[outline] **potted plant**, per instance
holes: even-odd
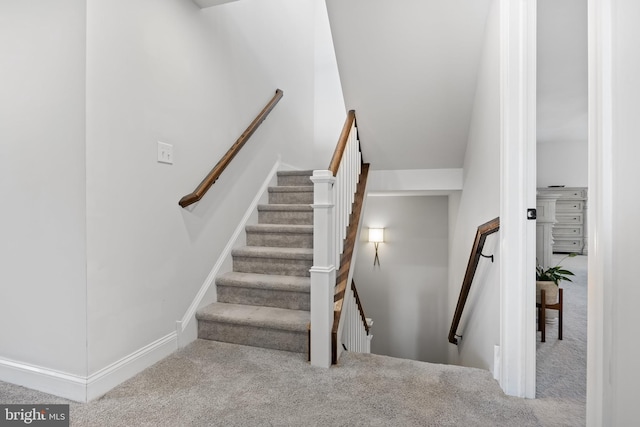
[[[572,253],[563,258],[556,266],[545,268],[538,264],[536,268],[536,303],[541,303],[541,290],[545,289],[545,304],[556,304],[558,301],[558,293],[559,283],[564,280],[564,281],[573,282],[568,276],[574,276],[574,273],[562,267],[561,264],[566,258],[574,257],[578,254]],[[555,322],[557,313],[553,310],[548,310],[545,318],[551,323]]]

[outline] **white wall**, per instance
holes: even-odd
[[[588,187],[588,149],[586,141],[574,141],[538,142],[537,147],[537,187],[545,187],[553,185],[564,185],[568,187]]]
[[[363,0],[326,0],[333,32],[346,106],[359,112],[359,133],[362,138],[365,159],[375,169],[393,170],[415,169],[458,168],[462,166],[471,114],[486,15],[491,0],[457,1],[428,0],[414,1]]]
[[[79,376],[87,375],[86,356],[85,158],[85,2],[80,0],[63,0],[52,2],[45,0],[7,0],[0,2],[0,144],[0,194],[3,204],[0,214],[0,325],[0,358],[43,367]]]
[[[2,296],[0,320],[11,326],[0,331],[0,374],[5,380],[9,358],[22,366],[37,365],[45,370],[31,371],[32,387],[40,382],[71,385],[72,391],[47,389],[77,399],[94,396],[153,361],[144,352],[158,343],[164,354],[176,347],[176,320],[182,319],[254,196],[277,160],[301,168],[325,167],[337,136],[327,148],[315,137],[314,114],[326,117],[340,113],[339,129],[344,117],[344,107],[335,102],[338,91],[316,103],[317,45],[329,50],[328,25],[319,25],[317,0],[240,1],[202,11],[191,1],[63,1],[57,3],[5,1],[0,6],[0,67],[3,84],[0,88],[0,138],[4,150],[0,160],[2,197],[9,203],[2,212],[3,238],[0,243]],[[205,198],[190,209],[179,208],[178,200],[198,183],[271,98],[278,87],[286,95]],[[156,163],[156,142],[174,144],[174,165]],[[133,362],[114,376],[122,360]],[[325,63],[325,76],[337,72]]]
[[[372,347],[372,353],[437,363],[447,363],[447,276],[448,254],[447,246],[448,234],[448,204],[446,196],[369,196],[364,214],[360,245],[355,266],[354,278],[366,315],[374,320]],[[374,245],[368,241],[368,227],[385,227],[385,242],[379,245],[380,266],[373,266]]]
[[[267,3],[256,0],[236,2],[201,10],[190,1],[88,1],[87,124],[88,308],[89,370],[90,374],[175,330],[175,321],[181,319],[224,247],[245,210],[280,154],[284,162],[307,169],[316,166],[314,156],[314,1],[278,0]],[[176,202],[197,184],[278,89],[284,89],[284,98],[201,202],[189,209],[181,209]],[[156,140],[174,144],[175,165],[156,164]]]
[[[545,187],[550,185],[587,186],[588,162],[587,129],[588,125],[587,112],[588,91],[587,84],[587,0],[538,0],[537,5],[537,154],[537,187]]]
[[[590,331],[589,339],[594,338],[593,331],[600,329],[604,335],[603,347],[604,359],[595,359],[603,364],[597,368],[603,374],[602,381],[604,417],[592,425],[624,426],[637,424],[640,417],[640,408],[637,403],[637,388],[639,375],[640,345],[637,339],[637,326],[640,322],[638,274],[637,264],[638,244],[640,233],[637,223],[640,199],[637,195],[640,178],[638,137],[640,133],[640,108],[637,103],[640,96],[640,58],[637,47],[637,41],[640,37],[638,22],[640,15],[640,3],[634,0],[619,0],[613,3],[612,27],[612,109],[613,113],[612,132],[612,157],[609,164],[607,157],[597,159],[612,169],[605,169],[604,180],[594,173],[592,179],[604,184],[601,202],[606,205],[596,207],[600,220],[593,225],[605,225],[601,228],[592,229],[597,242],[603,245],[604,252],[594,261],[604,261],[607,281],[596,287],[591,282],[595,277],[591,269],[600,270],[601,266],[590,263]],[[597,303],[604,307],[604,324],[594,324],[591,310]],[[600,222],[603,218],[603,211],[612,211],[611,224]],[[602,397],[590,395],[589,401],[592,405]],[[590,387],[596,372],[589,370]],[[612,236],[605,235],[607,228],[611,226]],[[593,360],[593,346],[588,356]],[[611,196],[610,203],[605,196]],[[599,290],[603,294],[593,294]],[[604,147],[605,156],[608,150]]]
[[[325,0],[313,0],[315,8],[315,67],[314,82],[315,86],[314,115],[314,157],[318,159],[328,159],[320,167],[327,168],[346,118],[346,110],[333,42],[327,9]]]
[[[457,169],[426,169],[414,170],[410,169],[398,170],[376,170],[370,171],[367,183],[367,189],[368,193],[385,194],[385,193],[394,194],[401,192],[405,195],[439,195],[434,193],[440,192],[441,195],[445,195],[452,191],[461,190],[463,181],[463,168]]]
[[[486,24],[484,44],[465,159],[463,189],[460,194],[450,196],[449,293],[449,322],[451,322],[478,226],[498,216],[500,208],[500,100],[499,45],[499,6],[494,0]],[[499,344],[499,332],[500,296],[498,238],[498,232],[487,239],[484,253],[497,255],[496,262],[492,264],[486,259],[481,259],[458,332],[464,337],[458,346],[449,345],[449,363],[493,370],[494,345]]]
[[[587,112],[588,102],[587,73],[587,0],[537,0],[537,142],[548,143],[582,142],[582,152],[587,150],[588,117]]]

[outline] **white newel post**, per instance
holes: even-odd
[[[334,290],[336,278],[335,253],[336,253],[335,230],[334,198],[333,189],[335,179],[329,170],[316,170],[311,178],[314,185],[314,202],[313,206],[314,222],[314,248],[313,265],[310,271],[311,281],[310,299],[311,307],[310,319],[311,329],[311,349],[310,353],[311,365],[328,368],[331,366],[331,332],[333,324],[333,316]]]

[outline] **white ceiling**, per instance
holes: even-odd
[[[484,28],[490,0],[326,0],[343,90],[347,109],[356,109],[365,158],[376,169],[462,168],[475,89],[476,77],[484,36]],[[537,134],[539,143],[587,141],[587,0],[538,0],[538,88]]]
[[[327,0],[327,4],[339,69],[347,108],[356,110],[365,159],[376,169],[407,169],[460,168],[463,164],[475,90],[477,71],[484,38],[484,28],[490,0]]]
[[[588,121],[587,32],[587,0],[538,0],[538,68],[537,82],[538,86],[537,103],[537,138],[539,143],[556,142],[583,142],[587,145]]]

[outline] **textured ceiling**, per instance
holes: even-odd
[[[476,79],[490,0],[385,0],[327,0],[327,4],[341,80],[347,108],[356,110],[365,159],[376,169],[462,168],[475,91]]]

